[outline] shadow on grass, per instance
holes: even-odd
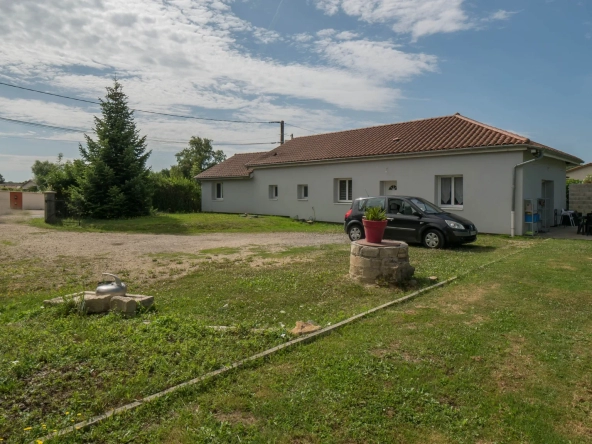
[[[487,245],[482,245],[464,244],[462,245],[457,245],[449,248],[449,250],[458,252],[477,253],[490,253],[498,249],[498,247]]]
[[[178,235],[191,234],[191,230],[189,226],[177,218],[161,214],[156,217],[142,217],[126,219],[84,219],[80,221],[71,219],[66,219],[58,221],[54,226],[69,228],[74,228],[79,227],[85,231],[114,232],[140,233],[147,234],[174,234]]]

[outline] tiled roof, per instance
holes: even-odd
[[[295,138],[269,152],[266,156],[262,156],[250,162],[248,166],[253,167],[286,163],[372,156],[443,151],[467,148],[479,148],[518,145],[530,145],[547,149],[566,156],[576,163],[581,163],[580,159],[546,146],[531,141],[525,137],[486,125],[455,113],[454,115],[345,131]]]
[[[521,145],[538,148],[542,148],[576,164],[583,162],[579,158],[535,142],[525,137],[484,124],[460,115],[460,114],[345,131],[300,137],[290,140],[268,152],[237,155],[201,174],[196,178],[201,179],[224,177],[241,177],[248,176],[252,169],[260,166],[375,156],[414,153],[445,152],[460,149],[502,147]]]
[[[572,172],[580,169],[585,167],[592,166],[592,163],[587,163],[582,165],[581,165],[568,169],[567,172]]]
[[[252,170],[245,165],[261,156],[267,154],[267,152],[256,152],[254,153],[248,153],[236,154],[223,162],[210,168],[196,176],[196,179],[234,178],[248,177]]]

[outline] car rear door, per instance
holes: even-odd
[[[420,219],[420,215],[410,203],[403,199],[397,198],[389,198],[387,204],[387,227],[388,237],[394,239],[409,242],[415,242],[419,239]]]

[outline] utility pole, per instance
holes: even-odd
[[[284,131],[284,122],[282,119],[280,122],[281,130],[280,144],[284,144],[284,140],[285,136]]]

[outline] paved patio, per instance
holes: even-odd
[[[592,241],[592,236],[588,235],[577,234],[577,227],[567,226],[559,226],[555,227],[551,227],[549,232],[543,233],[539,233],[539,237],[543,238],[564,239],[583,240],[587,240]]]

